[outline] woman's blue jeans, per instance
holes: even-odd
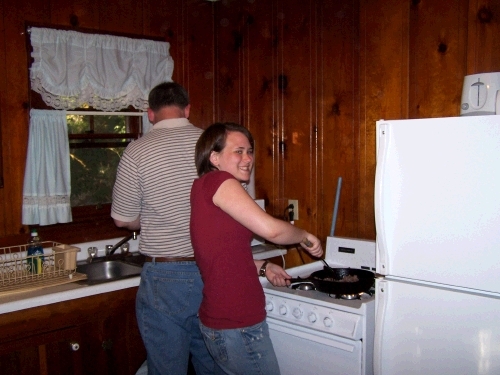
[[[140,284],[136,300],[136,314],[141,335],[147,351],[147,366],[149,375],[186,375],[188,367],[189,356],[191,352],[193,365],[198,375],[205,375],[214,374],[216,365],[208,351],[199,328],[198,310],[202,299],[202,291],[203,285],[198,268],[194,262],[146,262],[143,267]]]
[[[231,329],[217,330],[206,327],[200,321],[200,327],[206,344],[210,352],[220,368],[228,375],[279,375],[280,373],[276,356],[270,338],[268,324],[264,321],[253,326],[236,329]]]

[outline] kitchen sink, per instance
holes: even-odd
[[[141,258],[135,257],[131,257],[127,259],[111,259],[101,258],[103,259],[96,258],[90,263],[87,262],[78,264],[77,263],[76,272],[87,274],[87,280],[84,280],[86,284],[92,285],[106,282],[119,280],[140,275],[142,268],[143,260],[141,263]]]

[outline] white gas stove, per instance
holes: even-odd
[[[360,295],[360,299],[344,299],[314,290],[304,290],[272,286],[265,278],[261,278],[266,300],[267,322],[269,326],[271,339],[280,365],[281,375],[294,375],[304,373],[313,373],[317,375],[372,375],[375,296],[365,293]],[[335,237],[328,237],[325,254],[325,259],[331,268],[352,268],[369,270],[375,272],[375,241]],[[318,261],[286,270],[293,277],[306,278],[316,271],[323,270],[324,264]]]

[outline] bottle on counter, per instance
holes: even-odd
[[[27,254],[27,259],[28,269],[31,273],[36,274],[42,274],[43,270],[43,266],[44,256],[43,258],[44,251],[41,242],[41,240],[36,229],[32,229],[31,234],[28,245]]]

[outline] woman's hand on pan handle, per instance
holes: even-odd
[[[290,281],[291,277],[282,267],[276,264],[269,262],[266,268],[266,277],[273,286],[286,286],[290,285]]]
[[[300,245],[306,250],[313,256],[318,258],[322,256],[323,255],[323,251],[320,240],[315,236],[309,233],[307,233]]]

